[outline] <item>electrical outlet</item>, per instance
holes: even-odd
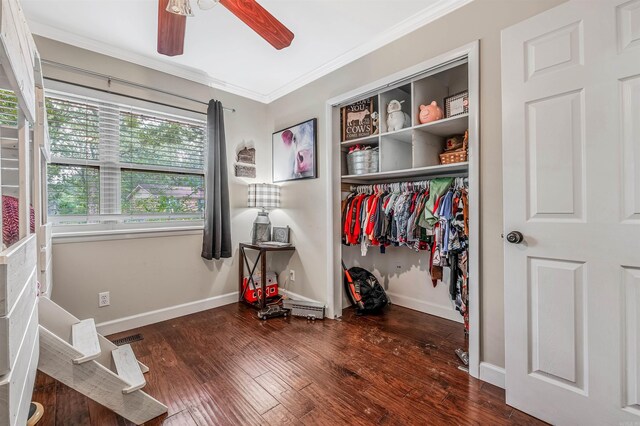
[[[110,305],[110,292],[103,292],[99,293],[99,307],[105,307]]]
[[[295,281],[295,270],[291,269],[289,272],[289,277],[290,281]]]

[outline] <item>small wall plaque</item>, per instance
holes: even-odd
[[[236,177],[251,178],[256,178],[256,168],[257,167],[248,165],[240,164],[236,164],[235,167],[235,173]]]
[[[238,152],[237,157],[237,162],[242,163],[255,165],[255,148],[250,148],[246,147],[244,148]]]

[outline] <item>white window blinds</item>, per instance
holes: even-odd
[[[57,93],[47,93],[47,104],[52,155],[52,163],[48,170],[49,210],[51,220],[57,225],[91,225],[100,229],[129,228],[147,224],[154,227],[176,224],[202,223],[204,208],[204,174],[205,122],[124,105]]]
[[[17,122],[18,112],[17,101],[16,97],[13,92],[6,90],[0,89],[0,125],[5,126],[13,127],[17,127]]]

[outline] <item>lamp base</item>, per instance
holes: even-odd
[[[268,215],[267,211],[259,212],[256,218],[253,223],[252,231],[251,235],[252,239],[252,244],[258,244],[272,240],[271,239],[271,224]]]

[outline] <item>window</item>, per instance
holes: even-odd
[[[204,175],[205,123],[201,121],[114,103],[56,93],[47,93],[47,109],[52,157],[48,170],[48,209],[51,222],[67,231],[105,230],[192,225],[202,225],[205,204]]]

